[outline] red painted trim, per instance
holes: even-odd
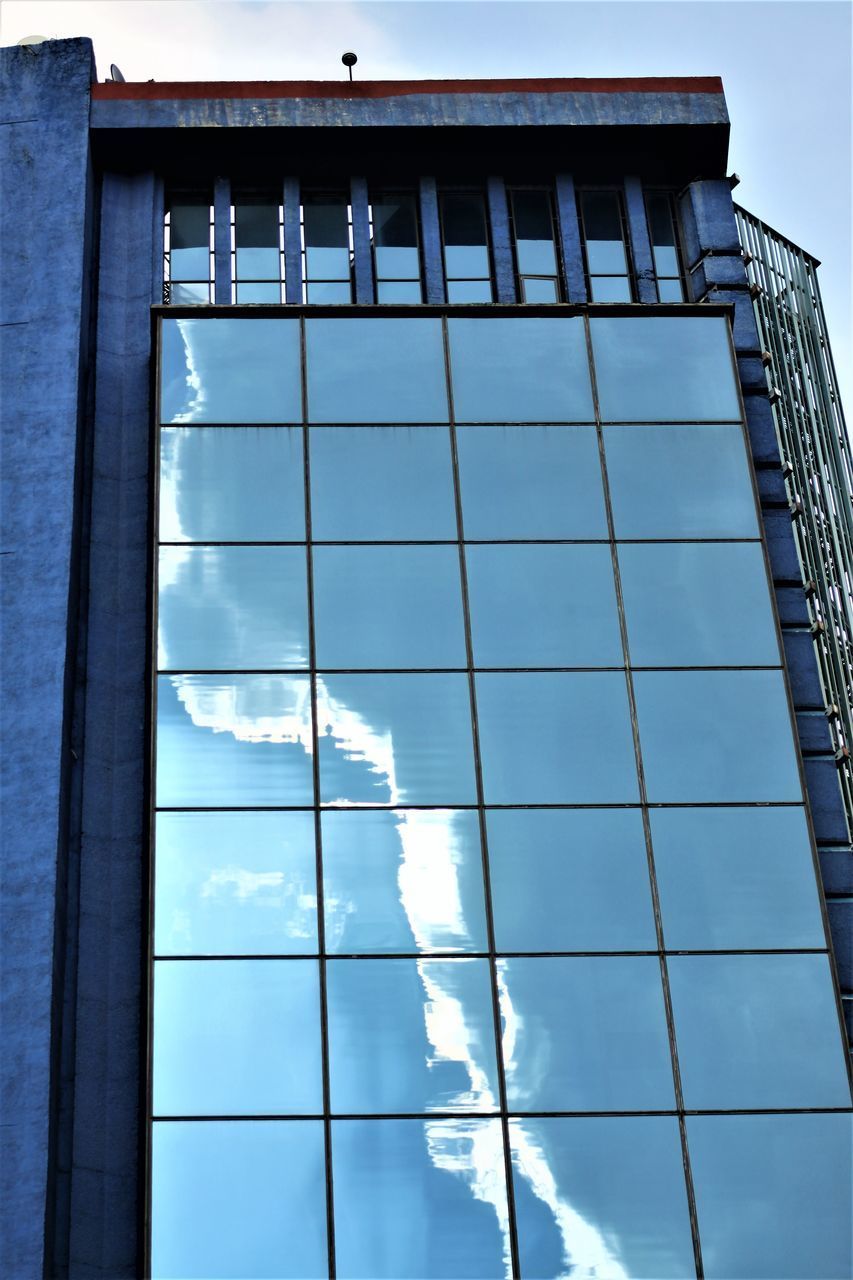
[[[226,82],[175,82],[93,83],[92,98],[102,100],[250,99],[261,100],[294,98],[327,99],[371,99],[415,95],[527,93],[671,93],[722,94],[723,86],[720,77],[652,77],[648,78],[570,78],[479,80],[456,80],[320,82],[316,81]]]

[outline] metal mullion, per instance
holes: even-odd
[[[652,958],[664,954],[668,956],[722,956],[727,955],[748,956],[813,954],[828,955],[827,947],[754,947],[750,948],[687,948],[669,949],[662,953],[656,949],[574,950],[502,950],[500,958]],[[329,964],[354,961],[377,962],[392,960],[414,960],[427,963],[451,960],[490,959],[489,951],[465,951],[457,949],[437,952],[420,951],[374,952],[338,952],[326,955]],[[226,962],[240,960],[291,961],[312,961],[317,959],[317,952],[269,953],[163,953],[156,956],[157,961],[174,963],[193,962]]]
[[[500,1119],[504,1152],[504,1167],[507,1201],[510,1255],[513,1276],[518,1279],[521,1275],[516,1216],[505,1067],[503,1050],[502,1023],[497,973],[496,949],[484,794],[474,671],[474,660],[464,536],[464,523],[456,435],[455,413],[448,328],[446,317],[442,322],[445,370],[448,394],[449,424],[458,539],[460,576],[471,717],[472,740],[480,840],[489,963],[489,975],[492,998],[496,1062],[498,1077]]]
[[[628,634],[614,526],[603,433],[600,416],[597,377],[588,316],[584,325],[593,400],[597,423],[596,427],[606,516],[611,544],[611,559],[620,631],[623,649],[627,693],[646,851],[650,887],[658,948],[662,991],[664,1002],[683,1164],[697,1280],[703,1280],[704,1274],[696,1201],[684,1116],[684,1101],[675,1028],[674,1012],[668,974],[661,906],[655,866],[648,799],[642,756],[637,705],[632,675]]]
[[[648,802],[648,809],[665,809],[772,808],[805,808],[804,801],[741,801],[727,800],[723,801],[702,801]],[[366,804],[357,805],[334,803],[320,805],[321,813],[362,811],[375,812],[396,812],[402,810],[433,811],[450,809],[470,812],[479,807],[476,803],[466,803],[449,806],[445,804],[419,804],[406,802],[398,805]],[[564,803],[485,803],[482,807],[486,810],[526,809],[535,810],[587,810],[591,809],[632,810],[641,808],[639,801],[629,802]],[[300,812],[313,810],[312,805],[244,805],[229,804],[220,806],[212,805],[159,806],[155,812]]]
[[[491,1119],[498,1119],[498,1112],[485,1110],[475,1111],[430,1111],[426,1117],[424,1112],[351,1112],[331,1113],[335,1121],[354,1121],[391,1122],[403,1120],[446,1120],[457,1121],[472,1117]],[[180,1123],[202,1123],[208,1121],[239,1122],[247,1120],[286,1123],[320,1119],[316,1113],[273,1113],[257,1116],[236,1113],[227,1115],[181,1114],[158,1115],[155,1120],[157,1124]],[[513,1112],[513,1118],[531,1119],[568,1118],[579,1120],[601,1118],[676,1117],[678,1113],[671,1109],[655,1109],[640,1112],[623,1110],[553,1111],[537,1111],[525,1110]],[[850,1114],[850,1107],[826,1107],[795,1108],[790,1107],[771,1108],[689,1109],[684,1112],[685,1116],[819,1115]]]

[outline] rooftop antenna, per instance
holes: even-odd
[[[345,51],[342,56],[341,61],[348,68],[350,82],[353,82],[353,75],[352,68],[358,61],[357,56],[353,51]]]
[[[110,65],[110,74],[112,81],[120,83],[125,83],[125,77],[115,63]]]

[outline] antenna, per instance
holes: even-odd
[[[47,41],[48,37],[36,34],[31,34],[33,35],[24,36],[16,42],[18,46],[23,46],[36,45]]]
[[[110,65],[110,72],[111,78],[114,82],[125,83],[125,77],[115,63]]]
[[[345,51],[342,56],[341,61],[348,68],[350,82],[353,82],[353,75],[352,68],[358,61],[357,56],[353,51]]]

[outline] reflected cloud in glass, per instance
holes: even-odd
[[[163,319],[161,349],[161,421],[165,423],[281,423],[301,421],[300,328],[297,318],[204,318]]]

